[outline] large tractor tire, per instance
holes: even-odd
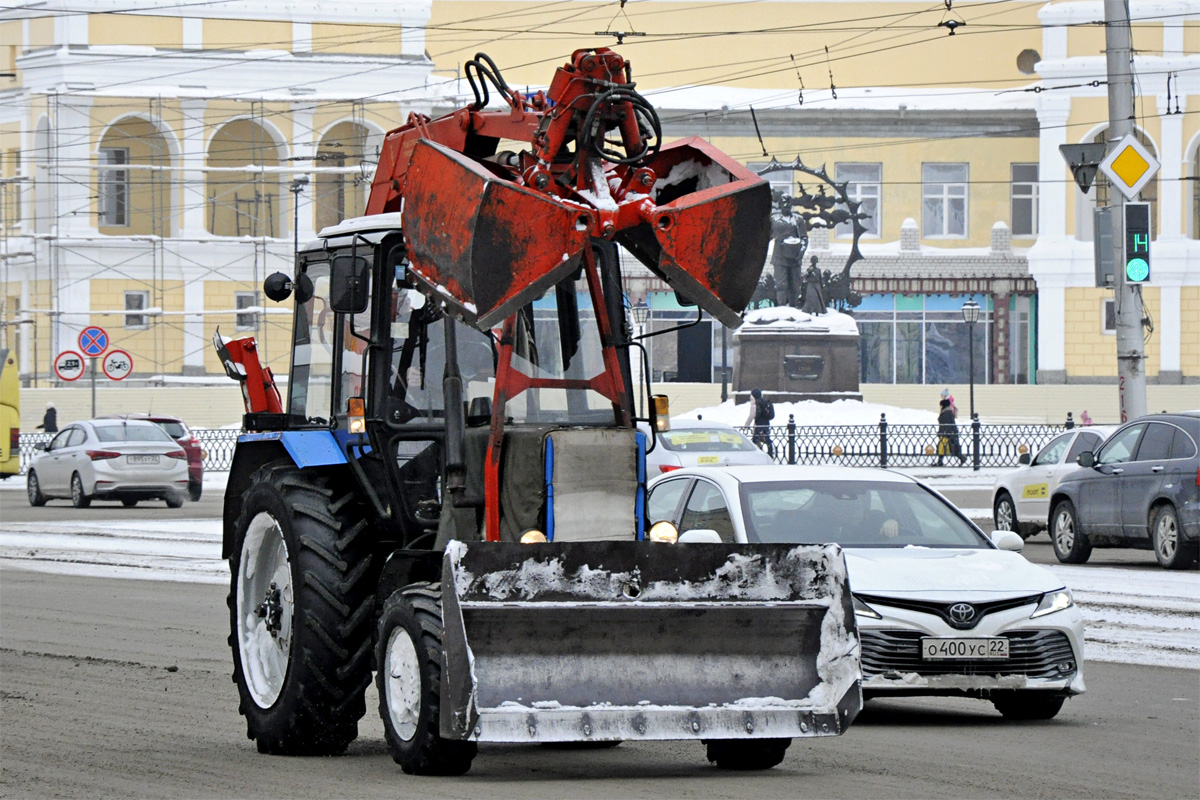
[[[395,592],[386,600],[379,620],[376,653],[377,685],[386,738],[393,758],[405,773],[421,775],[461,775],[468,771],[477,751],[476,742],[445,739],[440,736],[440,693],[443,665],[441,591],[438,583],[416,583]]]
[[[243,498],[230,557],[231,587],[228,599],[235,681],[240,695],[240,712],[246,717],[248,738],[255,739],[259,752],[286,755],[331,755],[341,753],[357,735],[357,722],[365,713],[364,692],[371,679],[371,623],[377,570],[373,567],[362,509],[354,489],[321,470],[299,470],[288,461],[278,461],[256,471]]]

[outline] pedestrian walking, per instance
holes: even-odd
[[[939,429],[939,437],[937,451],[937,466],[944,466],[944,457],[948,455],[959,459],[960,465],[965,464],[966,459],[962,452],[957,424],[951,400],[944,398],[940,400],[940,412],[938,417]]]
[[[1089,426],[1093,424],[1093,420],[1088,414],[1086,409],[1081,412],[1080,419],[1080,424],[1083,426]]]
[[[43,430],[47,433],[54,433],[58,431],[56,408],[52,402],[47,402],[42,424],[37,426],[37,428]]]
[[[770,436],[770,423],[776,414],[772,402],[763,398],[761,389],[757,388],[751,390],[752,401],[750,411],[745,426],[753,426],[752,443],[761,448],[765,443],[768,454],[774,459],[775,453],[775,448]]]
[[[949,401],[950,408],[954,416],[957,417],[957,408],[954,397],[951,394],[948,388],[943,388],[940,394],[941,399]]]

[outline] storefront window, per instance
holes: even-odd
[[[971,330],[962,319],[961,306],[968,299],[974,299],[984,310],[974,330],[975,382],[991,383],[992,317],[990,297],[986,295],[867,295],[855,313],[860,328],[860,381],[864,383],[912,383],[935,384],[968,383],[969,375]]]

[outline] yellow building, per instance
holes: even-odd
[[[5,344],[18,352],[25,376],[52,381],[55,355],[79,348],[78,333],[89,324],[105,327],[113,346],[130,352],[135,366],[131,383],[223,374],[210,342],[217,328],[226,337],[254,334],[274,371],[287,375],[291,312],[264,299],[260,283],[271,271],[291,272],[295,242],[362,210],[382,135],[415,111],[427,111],[438,95],[426,87],[434,66],[423,50],[428,3],[359,2],[349,6],[305,0],[285,4],[242,1],[209,4],[92,0],[82,15],[76,3],[52,1],[0,12],[0,70],[12,78],[0,84],[0,305]]]
[[[837,190],[790,164],[824,167],[863,211],[862,260],[853,265],[864,383],[965,383],[968,342],[974,341],[977,382],[1115,381],[1115,339],[1108,330],[1112,291],[1094,288],[1090,220],[1099,187],[1086,198],[1074,187],[1057,145],[1102,138],[1105,124],[1102,2],[1077,0],[943,6],[904,0],[729,2],[725,0],[647,0],[635,3],[490,0],[345,4],[248,0],[182,6],[161,0],[92,0],[87,15],[63,0],[49,2],[0,13],[0,70],[16,77],[0,94],[0,280],[4,335],[26,370],[47,379],[54,354],[72,347],[81,326],[100,324],[135,356],[135,377],[218,374],[209,341],[218,324],[223,335],[257,334],[276,373],[287,373],[289,314],[261,299],[264,275],[291,268],[293,241],[361,210],[380,136],[415,111],[441,113],[466,103],[471,94],[462,66],[480,51],[493,56],[514,88],[543,88],[575,48],[613,46],[631,60],[637,88],[657,107],[667,139],[699,134],[756,169],[785,164],[764,174],[782,194]],[[1130,0],[1139,87],[1138,124],[1164,169],[1147,192],[1154,205],[1153,278],[1144,295],[1155,329],[1147,344],[1151,381],[1200,382],[1200,0]],[[654,371],[666,379],[720,379],[721,327],[708,319],[686,336],[655,339]],[[649,272],[630,264],[626,286],[634,298],[649,297],[658,326],[690,316]],[[836,273],[855,246],[846,225],[811,232],[804,258]],[[970,298],[983,307],[978,326],[964,324],[959,308]]]

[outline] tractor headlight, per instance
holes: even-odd
[[[674,524],[668,521],[660,521],[652,526],[647,534],[650,541],[675,544],[678,539],[678,530]]]
[[[1074,605],[1071,593],[1068,589],[1065,588],[1045,593],[1030,618],[1036,618],[1067,609]]]
[[[535,529],[530,529],[523,533],[519,541],[524,544],[541,543],[545,543],[548,541],[546,536],[542,531]]]

